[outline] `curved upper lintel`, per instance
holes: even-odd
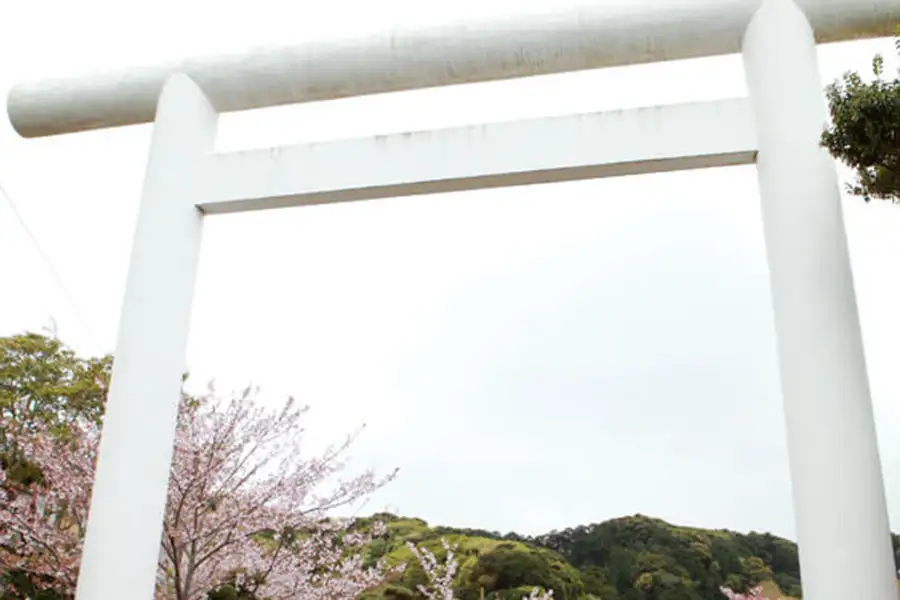
[[[50,80],[18,85],[9,92],[8,109],[11,123],[23,137],[38,137],[151,122],[162,87],[171,75],[183,72],[196,81],[219,113],[364,95],[660,61],[739,53],[745,28],[762,0],[595,0],[587,5],[564,8],[550,13],[392,33],[360,39],[258,49],[239,55],[191,59],[157,67],[109,72],[77,78]],[[795,0],[807,15],[819,43],[888,35],[900,20],[900,0]]]

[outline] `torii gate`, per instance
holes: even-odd
[[[174,430],[204,216],[209,214],[741,164],[757,164],[777,336],[796,524],[805,597],[811,600],[897,600],[884,490],[835,167],[817,141],[828,118],[817,65],[816,43],[888,35],[900,19],[900,0],[596,0],[593,4],[515,19],[405,32],[339,43],[317,43],[87,77],[17,86],[8,97],[11,123],[22,136],[33,137],[151,122],[155,125],[133,247],[77,596],[78,600],[113,600],[127,593],[138,600],[150,600],[154,585]],[[538,119],[225,154],[214,154],[217,116],[222,112],[411,89],[742,52],[750,98]]]

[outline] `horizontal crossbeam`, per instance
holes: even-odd
[[[744,98],[498,123],[212,155],[202,159],[193,177],[203,213],[213,214],[535,184],[754,163],[756,155],[756,134],[749,102]]]
[[[390,92],[643,63],[738,53],[748,22],[763,0],[586,0],[582,6],[562,6],[549,13],[518,16],[406,31],[400,30],[365,38],[257,49],[237,55],[190,59],[154,67],[122,70],[77,78],[44,81],[17,86],[9,93],[8,108],[12,124],[22,136],[33,137],[152,122],[161,88],[172,74],[183,73],[195,80],[218,112],[234,111]],[[890,34],[900,19],[900,0],[794,0],[806,14],[819,42],[837,41]]]

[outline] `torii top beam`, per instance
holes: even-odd
[[[170,75],[181,72],[195,80],[219,112],[242,110],[363,95],[660,61],[739,53],[745,29],[762,0],[598,0],[582,6],[559,9],[554,12],[410,31],[398,31],[367,38],[251,50],[243,54],[191,59],[150,68],[115,71],[77,78],[50,80],[14,86],[8,97],[8,111],[12,124],[23,137],[36,137],[152,122],[161,88]],[[820,43],[889,35],[900,20],[900,0],[795,0],[806,14]]]

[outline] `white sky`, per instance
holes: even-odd
[[[400,479],[375,497],[366,510],[388,508],[437,523],[536,533],[638,512],[687,524],[793,533],[768,284],[753,167],[726,169],[217,217],[207,221],[189,352],[191,370],[200,378],[214,375],[234,384],[254,380],[274,394],[291,393],[314,407],[309,444],[318,446],[367,421],[370,428],[354,452],[355,466],[401,467]],[[0,117],[0,184],[4,185],[83,312],[84,327],[5,202],[0,201],[0,259],[5,283],[0,299],[0,335],[39,329],[55,317],[63,339],[88,352],[113,348],[149,135],[148,126],[30,141],[19,138]],[[152,3],[46,0],[4,3],[0,9],[0,92],[20,80],[239,49],[252,45],[350,36],[390,27],[543,8],[562,0],[459,0],[442,6],[409,0],[332,0],[328,2],[159,0]],[[744,95],[740,59],[730,57],[367,98],[223,116],[219,147],[224,150],[524,117]],[[900,208],[846,199],[845,209],[893,521],[900,519],[900,371],[896,365]],[[825,82],[849,68],[867,69],[873,52],[891,53],[891,43],[885,40],[820,48]]]

